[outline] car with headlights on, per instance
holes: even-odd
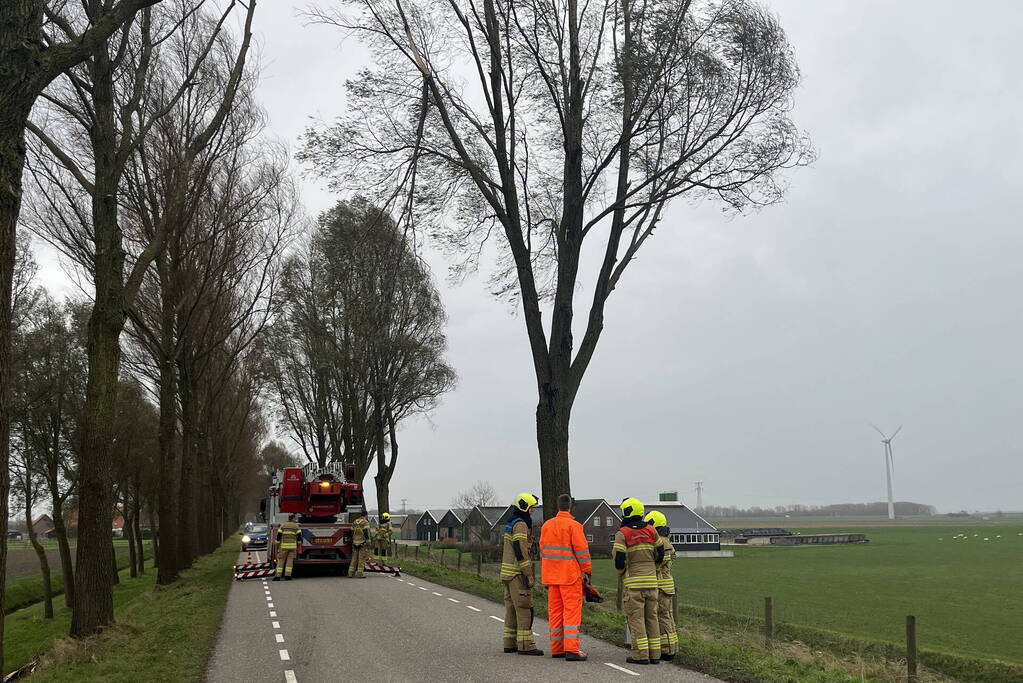
[[[268,544],[268,524],[257,523],[252,525],[242,537],[242,551],[244,552],[253,549],[266,549]]]

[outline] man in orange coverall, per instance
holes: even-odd
[[[572,517],[571,512],[573,501],[570,495],[562,494],[557,498],[558,514],[543,524],[540,539],[542,583],[547,587],[551,649],[553,658],[563,658],[567,661],[585,661],[588,657],[580,650],[579,637],[583,599],[583,576],[588,582],[592,572],[590,553],[582,525]]]

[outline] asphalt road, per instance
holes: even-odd
[[[406,575],[399,578],[375,573],[363,581],[330,576],[297,578],[289,582],[266,582],[256,579],[233,583],[216,648],[207,673],[208,683],[252,683],[256,682],[319,683],[357,680],[375,682],[421,681],[442,682],[532,680],[624,681],[639,678],[650,681],[701,682],[718,680],[665,663],[655,666],[626,665],[627,650],[584,635],[581,648],[590,655],[588,663],[504,654],[501,649],[503,606]],[[547,634],[547,621],[536,620],[534,632]],[[546,635],[537,638],[538,646],[547,651]]]

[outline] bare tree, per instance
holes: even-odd
[[[16,254],[16,228],[21,208],[22,178],[26,156],[24,136],[31,110],[42,93],[55,78],[86,59],[115,32],[134,17],[139,9],[153,5],[161,0],[121,0],[117,2],[90,0],[83,5],[88,11],[88,23],[82,30],[65,38],[56,37],[57,15],[46,0],[5,0],[0,28],[0,668],[3,662],[2,644],[6,566],[8,466],[10,427],[10,371],[12,286]]]
[[[129,163],[155,124],[192,90],[217,42],[216,38],[234,3],[221,16],[213,35],[194,42],[168,40],[196,15],[195,5],[183,1],[166,12],[142,11],[139,19],[96,47],[83,67],[67,72],[65,81],[52,87],[47,117],[41,125],[27,124],[34,135],[57,163],[57,171],[42,163],[43,179],[55,192],[42,194],[60,201],[48,215],[53,221],[46,235],[91,274],[96,292],[88,329],[89,372],[82,424],[81,486],[92,494],[80,499],[75,601],[71,630],[73,636],[90,635],[114,619],[109,564],[105,559],[112,514],[112,435],[121,350],[119,338],[147,270],[165,245],[166,232],[158,232],[138,250],[127,274],[128,255],[119,214],[124,177]],[[204,150],[227,116],[240,83],[251,38],[251,24],[256,3],[250,0],[241,44],[219,101],[213,102],[186,154],[187,163]],[[54,24],[65,36],[75,34],[74,22],[89,18],[88,7],[83,15],[63,16]],[[162,53],[181,49],[190,56],[188,70],[173,72],[172,61]],[[165,78],[169,70],[176,78],[168,89]],[[88,147],[77,144],[87,132]],[[183,172],[187,178],[191,169],[186,163]],[[101,0],[90,0],[98,8]]]
[[[291,261],[284,289],[284,312],[270,337],[271,370],[283,423],[311,462],[342,461],[354,465],[357,479],[363,482],[375,458],[378,470],[374,478],[379,510],[389,511],[389,484],[398,460],[398,426],[410,415],[431,411],[455,382],[455,373],[443,360],[446,343],[442,328],[447,319],[429,274],[404,233],[387,212],[361,198],[340,203],[320,216],[306,252]]]
[[[376,66],[348,84],[349,110],[332,128],[309,132],[302,156],[342,187],[376,186],[377,197],[405,196],[407,213],[449,249],[462,255],[461,269],[475,268],[487,242],[497,240],[498,264],[493,291],[520,303],[537,384],[537,439],[545,499],[570,491],[568,449],[571,410],[605,324],[605,305],[629,265],[663,219],[665,209],[673,199],[716,200],[733,212],[770,204],[784,196],[783,169],[810,162],[811,145],[787,117],[799,73],[785,35],[774,16],[753,1],[696,2],[689,0],[443,0],[346,0],[346,9],[315,10],[311,16],[361,37],[374,51]],[[581,321],[576,321],[577,298],[584,282],[592,297]]]
[[[86,363],[79,309],[73,304],[59,305],[43,290],[35,296],[35,304],[28,321],[14,336],[15,359],[13,376],[14,408],[13,419],[23,448],[30,453],[34,475],[40,478],[49,496],[62,569],[66,605],[72,605],[74,573],[65,517],[66,504],[77,488],[77,438],[85,387]]]
[[[478,480],[470,488],[459,492],[452,501],[452,508],[471,509],[477,506],[492,506],[497,499],[497,493],[491,484],[487,481]]]

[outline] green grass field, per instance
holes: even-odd
[[[689,559],[676,561],[675,574],[683,602],[740,615],[760,616],[764,596],[774,597],[775,620],[871,638],[899,641],[904,637],[905,615],[917,616],[919,647],[1023,663],[1023,645],[1019,616],[1023,611],[1023,523],[959,525],[815,527],[802,529],[805,533],[852,531],[867,533],[870,544],[808,547],[736,547],[736,558]],[[617,581],[610,560],[595,561],[594,583],[613,587]],[[959,533],[967,534],[966,540],[952,540]]]

